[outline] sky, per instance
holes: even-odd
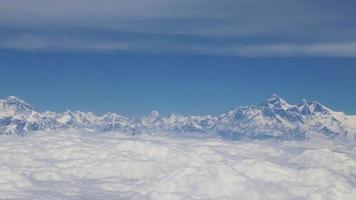
[[[164,114],[175,112],[183,114],[219,114],[234,107],[260,103],[275,92],[292,103],[297,103],[303,98],[319,101],[329,107],[350,114],[356,114],[356,25],[355,0],[338,1],[330,0],[276,0],[272,1],[252,0],[188,0],[173,1],[159,0],[149,0],[145,1],[131,0],[114,1],[84,0],[2,0],[0,8],[0,97],[14,95],[26,100],[41,110],[63,111],[67,109],[90,111],[100,114],[111,111],[129,115],[142,115],[156,109]]]

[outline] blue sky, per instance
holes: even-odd
[[[292,103],[299,103],[302,98],[318,101],[334,109],[356,114],[356,70],[355,66],[356,60],[352,58],[253,58],[210,56],[174,56],[123,54],[107,54],[85,53],[76,54],[58,53],[32,53],[2,52],[2,72],[0,76],[0,96],[15,95],[23,98],[42,110],[48,109],[56,111],[62,111],[66,109],[92,111],[99,113],[113,111],[128,115],[141,115],[156,109],[164,114],[174,112],[185,114],[217,114],[237,106],[243,105],[258,104],[275,93]]]
[[[356,24],[355,1],[350,0],[340,1],[328,0],[300,1],[284,0],[265,1],[259,0],[224,0],[220,1],[206,0],[183,0],[177,1],[149,0],[145,1],[131,0],[114,1],[82,0],[3,0],[0,7],[0,96],[15,95],[21,97],[43,110],[63,111],[67,108],[75,110],[89,110],[99,113],[110,111],[131,115],[144,114],[155,108],[165,114],[176,112],[184,114],[217,114],[236,106],[259,103],[275,92],[293,103],[297,103],[301,98],[315,99],[332,108],[356,115]]]

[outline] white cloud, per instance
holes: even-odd
[[[151,42],[144,39],[133,40],[99,37],[94,35],[85,37],[77,34],[68,37],[60,35],[52,36],[45,36],[30,34],[18,34],[18,35],[7,37],[0,39],[0,49],[11,49],[27,51],[73,51],[84,52],[88,51],[101,52],[124,51],[133,51],[151,53],[155,54],[159,53],[172,54],[176,53],[183,54],[223,55],[250,57],[279,57],[302,56],[321,56],[344,57],[356,57],[356,42],[342,43],[327,43],[305,44],[281,44],[261,45],[237,44],[221,45],[209,44],[203,45],[201,44],[197,45],[186,43],[182,43],[174,41],[158,40]]]
[[[0,49],[11,49],[29,51],[41,51],[45,50],[56,51],[105,51],[130,50],[129,44],[123,43],[125,42],[107,40],[98,38],[82,38],[77,36],[75,37],[54,37],[38,36],[30,34],[20,34],[13,37],[6,38],[2,40],[0,38]]]
[[[238,55],[255,57],[262,56],[325,56],[348,57],[356,57],[356,42],[351,42],[347,43],[329,43],[307,44],[292,44],[270,45],[254,45],[248,46],[236,47],[236,52]]]
[[[1,177],[0,186],[0,196],[4,199],[69,199],[73,200],[86,199],[222,199],[337,199],[349,200],[354,199],[356,192],[356,159],[355,148],[353,144],[330,140],[318,139],[303,142],[287,141],[283,142],[271,141],[227,141],[215,138],[187,138],[170,136],[129,136],[118,133],[95,134],[91,133],[55,132],[30,134],[24,137],[14,136],[0,136],[0,173]]]

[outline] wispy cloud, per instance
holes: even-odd
[[[137,51],[145,53],[191,53],[224,54],[243,56],[293,56],[297,55],[344,56],[355,57],[356,28],[355,15],[352,9],[356,4],[352,1],[337,2],[330,0],[302,1],[292,1],[278,0],[271,2],[259,0],[223,0],[218,2],[211,0],[198,0],[194,1],[186,0],[176,1],[154,0],[141,1],[137,0],[125,0],[121,1],[111,0],[104,1],[94,0],[26,0],[6,0],[1,2],[0,11],[0,48],[33,51],[43,50],[58,51]]]
[[[348,43],[328,43],[306,44],[289,44],[267,45],[256,45],[237,47],[236,49],[236,53],[242,56],[325,56],[348,57],[356,57],[356,42],[352,42]]]
[[[110,52],[114,51],[137,52],[143,52],[154,54],[160,53],[169,54],[173,54],[177,53],[182,54],[223,55],[233,56],[254,57],[280,57],[303,56],[322,56],[345,57],[356,57],[356,42],[340,43],[326,43],[304,44],[226,44],[222,45],[210,44],[198,44],[182,43],[173,41],[169,42],[165,40],[158,40],[151,42],[141,42],[145,39],[131,40],[125,39],[121,40],[116,38],[104,38],[95,36],[91,37],[81,37],[77,35],[69,37],[55,36],[43,36],[28,34],[21,34],[14,36],[0,39],[0,49],[10,49],[26,51],[60,51],[83,52],[87,51],[98,52]]]
[[[130,45],[123,42],[106,40],[98,38],[85,38],[71,37],[67,38],[63,37],[50,37],[38,36],[30,34],[21,34],[1,40],[0,41],[0,49],[11,49],[27,51],[42,51],[46,50],[55,51],[105,51],[130,50]]]

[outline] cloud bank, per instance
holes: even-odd
[[[1,167],[0,196],[4,199],[68,199],[72,200],[87,199],[223,199],[336,199],[349,200],[354,199],[356,192],[356,153],[354,143],[346,143],[339,141],[318,139],[301,142],[251,141],[228,141],[210,138],[186,138],[170,136],[130,136],[117,133],[106,134],[63,132],[39,133],[24,137],[12,136],[0,136],[0,155]]]

